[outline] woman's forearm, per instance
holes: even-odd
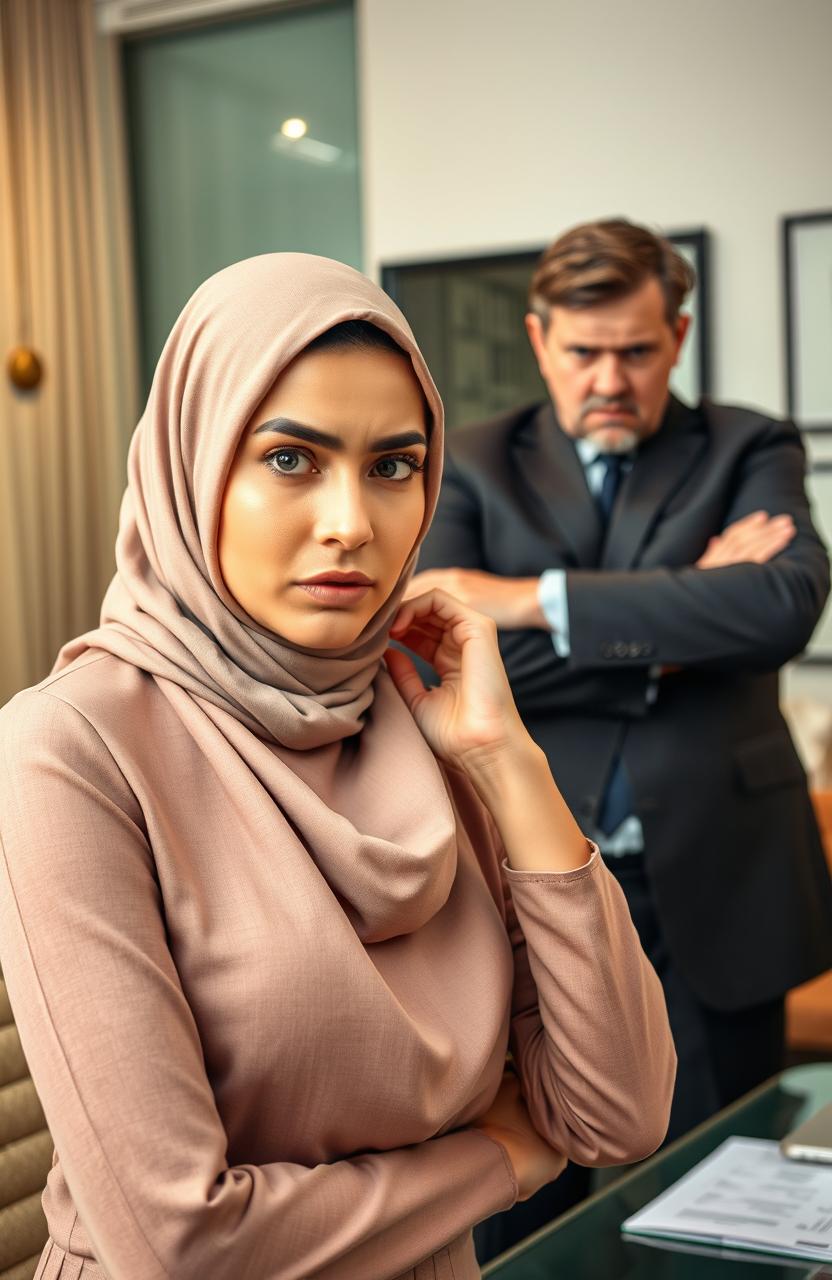
[[[545,755],[524,730],[510,745],[485,755],[467,764],[467,772],[481,799],[488,809],[497,827],[511,868],[518,871],[564,872],[576,869],[588,861],[591,850],[555,784]]]

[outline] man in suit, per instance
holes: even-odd
[[[450,432],[442,496],[410,594],[440,586],[495,619],[518,707],[570,806],[619,878],[645,950],[662,978],[680,1060],[670,1136],[683,1132],[782,1067],[785,991],[832,966],[832,891],[799,759],[778,706],[778,668],[805,649],[830,588],[827,554],[814,528],[804,488],[804,452],[795,427],[752,410],[704,402],[692,409],[670,394],[668,385],[689,321],[680,311],[694,272],[669,244],[643,228],[618,219],[572,228],[543,253],[531,283],[527,332],[552,400]]]

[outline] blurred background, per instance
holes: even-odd
[[[522,328],[525,288],[535,256],[559,232],[581,220],[621,214],[671,234],[700,269],[693,336],[675,387],[688,400],[703,394],[797,416],[806,430],[818,519],[832,532],[832,172],[832,2],[825,0],[351,0],[255,3],[238,0],[0,0],[0,428],[3,444],[0,484],[0,701],[46,674],[61,642],[93,625],[110,573],[126,449],[167,332],[184,300],[205,276],[240,257],[286,248],[341,258],[382,281],[407,312],[447,399],[451,427],[543,394]],[[822,624],[808,658],[786,676],[789,695],[832,704],[832,626]]]

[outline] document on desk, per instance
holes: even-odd
[[[792,1161],[781,1155],[776,1141],[730,1137],[720,1147],[666,1191],[622,1224],[623,1233],[781,1254],[816,1261],[832,1261],[832,1167]]]

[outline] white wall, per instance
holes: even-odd
[[[722,399],[752,403],[777,413],[785,409],[779,219],[785,213],[832,207],[832,0],[358,0],[364,156],[366,263],[371,272],[384,262],[544,244],[576,221],[618,213],[669,229],[708,226],[714,244],[714,393]]]

